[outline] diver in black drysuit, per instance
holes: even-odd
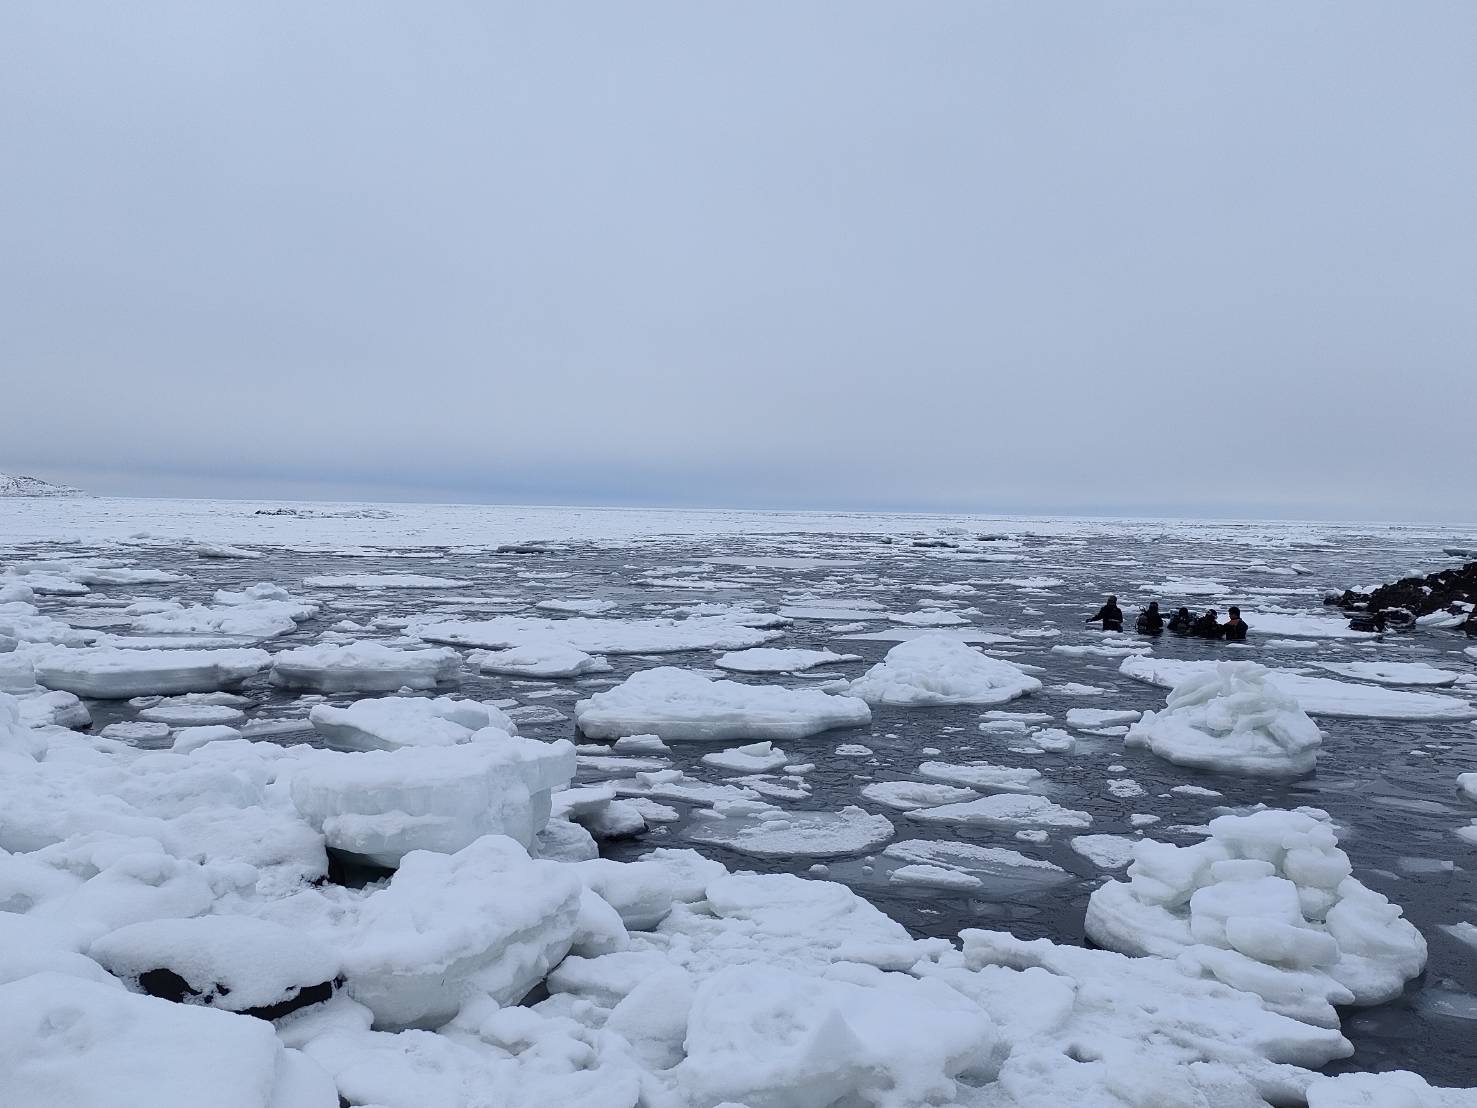
[[[1239,607],[1233,606],[1229,610],[1229,619],[1221,628],[1225,640],[1229,642],[1245,642],[1249,626],[1241,619]]]
[[[1104,631],[1121,632],[1124,617],[1115,595],[1110,595],[1104,604],[1096,614],[1088,618],[1086,622],[1102,621]]]
[[[1192,632],[1196,637],[1217,640],[1224,638],[1225,629],[1218,623],[1216,610],[1210,609],[1195,621]]]
[[[1193,632],[1194,619],[1188,608],[1181,606],[1169,622],[1167,627],[1171,633],[1182,635],[1189,635]]]
[[[1161,633],[1164,627],[1164,620],[1159,610],[1158,602],[1154,601],[1149,604],[1147,609],[1138,616],[1136,622],[1136,631],[1141,634],[1155,635]]]

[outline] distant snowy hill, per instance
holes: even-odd
[[[31,476],[0,473],[0,497],[75,497],[91,495],[82,490],[68,486],[54,484]]]

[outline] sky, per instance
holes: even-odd
[[[1018,2],[568,3],[162,0],[141,4],[7,0],[0,16],[0,471],[32,473],[104,494],[1477,521],[1477,6],[1471,0],[1060,4]]]

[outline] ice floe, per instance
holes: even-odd
[[[1004,703],[1040,689],[1042,683],[1010,662],[990,657],[956,639],[932,634],[901,643],[889,650],[883,662],[874,665],[862,676],[836,688],[873,704],[924,706],[956,704],[992,705]]]
[[[353,642],[345,644],[320,644],[289,649],[271,656],[271,681],[277,685],[329,693],[351,692],[391,692],[402,688],[431,689],[455,680],[462,666],[462,657],[450,648],[398,649],[375,642]]]
[[[820,666],[861,660],[860,656],[819,649],[754,648],[742,651],[723,653],[713,663],[720,668],[745,673],[770,673],[801,672]]]
[[[1109,881],[1091,895],[1086,920],[1087,933],[1098,945],[1128,953],[1169,958],[1187,976],[1212,978],[1261,997],[1271,1010],[1333,1029],[1339,1025],[1335,1006],[1377,1004],[1392,998],[1426,965],[1426,941],[1395,905],[1351,876],[1352,868],[1331,827],[1308,813],[1269,809],[1244,816],[1228,815],[1211,820],[1208,839],[1185,848],[1148,840],[1138,844],[1127,882]]]
[[[695,616],[684,619],[593,619],[589,618],[547,619],[506,616],[479,622],[439,622],[427,620],[412,621],[407,630],[428,641],[501,650],[528,644],[561,643],[591,654],[646,654],[708,649],[736,650],[759,646],[780,637],[780,632],[750,627],[729,616]]]
[[[327,704],[315,705],[309,713],[309,721],[329,748],[345,751],[388,750],[417,746],[450,746],[471,741],[475,732],[491,727],[511,734],[517,731],[516,725],[500,708],[488,703],[444,697],[407,697],[362,698],[342,708]]]
[[[1148,711],[1129,730],[1124,742],[1127,747],[1146,747],[1162,758],[1180,765],[1234,773],[1294,776],[1314,770],[1323,734],[1294,698],[1270,680],[1270,671],[1254,662],[1223,662],[1206,672],[1196,672],[1173,687],[1163,712]]]
[[[1292,697],[1310,715],[1397,720],[1464,720],[1477,718],[1477,710],[1469,702],[1449,696],[1408,691],[1307,676],[1285,670],[1272,669],[1267,681]],[[1218,662],[1141,657],[1125,658],[1120,668],[1125,675],[1147,683],[1172,688],[1188,677],[1213,671]]]
[[[87,697],[103,699],[122,699],[151,694],[167,695],[233,688],[267,668],[272,658],[261,649],[188,650],[132,650],[98,647],[51,651],[40,655],[35,662],[35,680],[42,685]]]
[[[617,686],[576,702],[575,713],[581,732],[592,738],[612,738],[636,734],[655,734],[665,741],[725,741],[739,738],[776,740],[799,739],[831,728],[867,725],[872,715],[864,701],[848,696],[835,696],[813,689],[794,689],[710,679],[672,666],[639,671]]]

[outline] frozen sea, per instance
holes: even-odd
[[[1455,564],[1443,546],[1477,546],[1477,530],[1426,526],[799,513],[93,499],[0,501],[0,562],[72,559],[174,571],[186,579],[162,584],[93,585],[85,596],[40,595],[40,611],[79,628],[126,632],[118,602],[149,598],[204,602],[215,592],[269,581],[323,605],[320,615],[261,645],[274,652],[316,642],[338,622],[352,621],[354,641],[398,639],[405,619],[481,620],[504,614],[561,617],[550,602],[605,600],[599,618],[650,618],[716,604],[795,614],[772,647],[826,649],[862,659],[791,674],[722,673],[713,666],[720,651],[608,655],[612,671],[559,681],[485,675],[467,665],[452,692],[481,700],[512,700],[524,736],[577,741],[573,704],[641,669],[667,664],[747,682],[809,688],[860,675],[923,620],[937,620],[1038,677],[1045,687],[996,711],[1044,714],[1076,738],[1070,753],[1040,750],[1021,729],[980,730],[986,707],[874,707],[872,725],[777,742],[793,765],[813,766],[765,796],[779,810],[835,812],[851,804],[892,820],[895,840],[930,840],[1006,848],[1059,868],[987,868],[967,892],[894,881],[899,862],[874,849],[821,859],[754,856],[702,841],[708,821],[684,801],[660,797],[680,818],[603,848],[609,858],[632,859],[657,846],[691,846],[735,869],[808,874],[818,864],[919,936],[949,938],[972,926],[1081,945],[1087,896],[1114,874],[1071,846],[1071,829],[1020,839],[1013,829],[927,822],[875,802],[862,791],[875,782],[918,782],[921,762],[984,762],[1039,771],[1051,802],[1092,815],[1091,834],[1194,843],[1210,817],[1259,805],[1328,811],[1360,879],[1401,906],[1430,943],[1428,968],[1393,1003],[1344,1012],[1343,1028],[1357,1052],[1328,1070],[1407,1068],[1442,1086],[1477,1083],[1477,952],[1442,927],[1477,920],[1477,848],[1455,832],[1477,817],[1477,804],[1456,790],[1457,774],[1477,769],[1477,725],[1470,721],[1317,717],[1326,737],[1315,774],[1286,782],[1180,768],[1110,735],[1068,727],[1069,709],[1159,710],[1166,690],[1124,676],[1112,647],[1150,648],[1155,659],[1242,659],[1334,679],[1316,663],[1419,662],[1459,674],[1450,687],[1411,690],[1469,703],[1477,697],[1477,667],[1455,631],[1423,630],[1376,639],[1331,637],[1344,627],[1321,602],[1323,594]],[[1245,647],[1168,637],[1106,636],[1083,624],[1108,592],[1117,594],[1130,619],[1151,598],[1165,609],[1239,606],[1253,631]],[[678,769],[703,782],[728,783],[744,775],[702,761],[736,742],[671,744],[664,754],[581,751],[579,784],[630,778],[629,757]],[[316,743],[304,701],[257,676],[243,687],[248,721],[280,723],[260,741]],[[438,588],[305,586],[306,578],[414,574],[463,582]],[[86,700],[95,729],[138,717],[125,700]],[[260,554],[254,559],[202,558],[199,544],[232,544]]]

